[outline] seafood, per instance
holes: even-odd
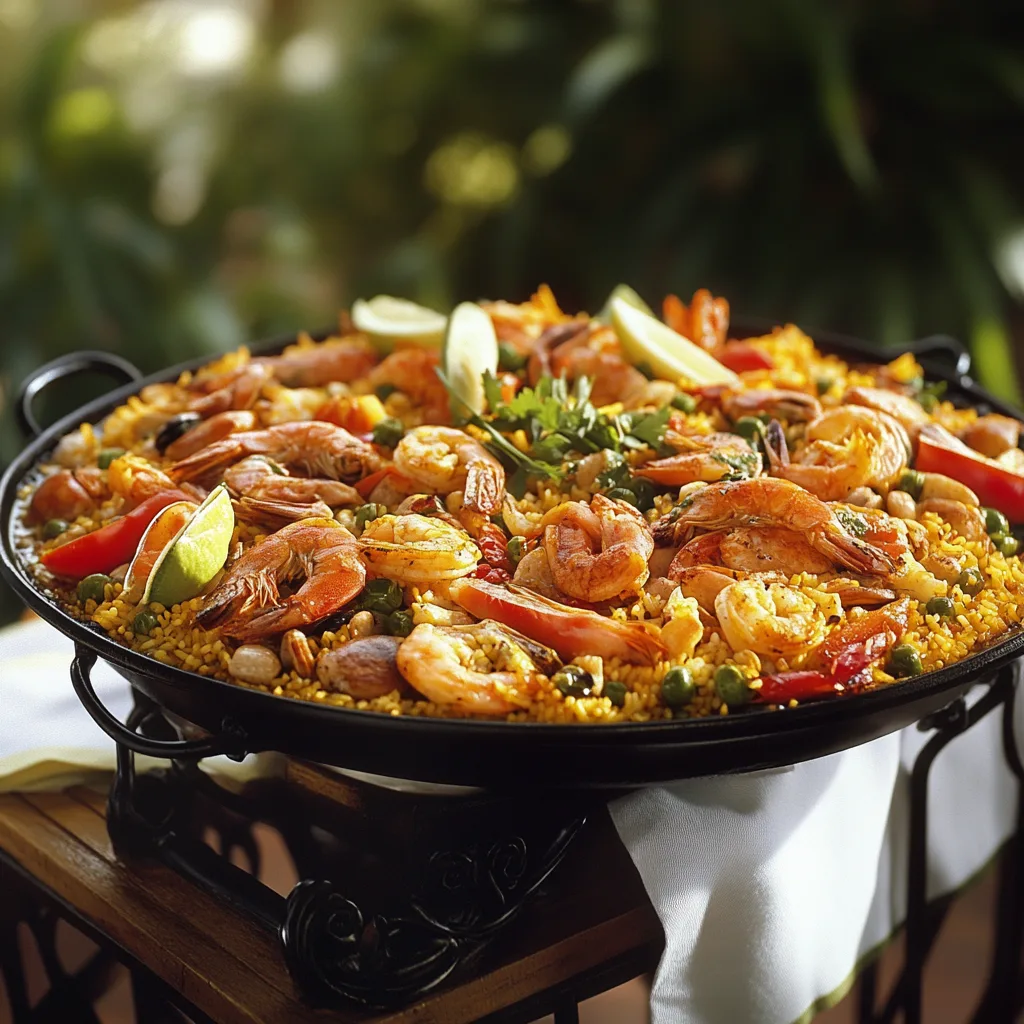
[[[197,424],[168,445],[163,453],[165,457],[174,461],[178,461],[232,434],[252,430],[257,424],[255,415],[250,410],[228,410],[213,415]]]
[[[244,495],[232,503],[237,518],[245,522],[260,524],[277,529],[288,523],[308,518],[333,518],[333,509],[322,501],[306,502],[287,502],[259,499]]]
[[[971,448],[990,458],[997,459],[1005,453],[1017,449],[1024,426],[1019,420],[999,414],[988,414],[979,417],[961,432],[961,440]]]
[[[331,519],[304,519],[284,527],[237,559],[214,590],[205,600],[196,620],[203,629],[218,628],[226,635],[245,643],[317,623],[335,612],[355,596],[364,586],[366,572],[359,559],[355,538],[343,527]],[[281,587],[287,585],[295,589],[287,598],[281,594]]]
[[[722,297],[715,298],[708,289],[697,289],[688,307],[675,295],[666,296],[664,307],[665,322],[679,333],[707,350],[712,350],[726,343],[730,312],[728,301]]]
[[[500,462],[477,441],[462,431],[450,427],[422,426],[406,432],[394,451],[395,468],[404,476],[433,493],[446,495],[459,490],[464,491],[463,504],[469,510],[487,515],[495,514],[501,507],[505,483],[505,472]]]
[[[888,389],[859,386],[846,391],[843,397],[844,402],[854,405],[867,407],[886,414],[897,421],[902,425],[911,441],[915,442],[920,429],[929,422],[929,417],[918,401],[910,397]]]
[[[333,508],[349,505],[358,505],[364,502],[359,492],[351,486],[334,479],[290,476],[285,469],[266,456],[254,455],[243,459],[229,467],[223,474],[223,480],[234,495],[265,501],[296,504],[322,502]]]
[[[270,370],[256,362],[250,362],[229,373],[206,379],[199,378],[192,384],[192,390],[200,392],[200,397],[192,398],[187,404],[187,408],[205,418],[230,410],[244,410],[250,408],[256,401],[264,384],[271,378]]]
[[[722,397],[721,404],[723,410],[729,418],[735,421],[745,416],[756,416],[765,415],[787,422],[797,423],[810,422],[822,416],[822,408],[818,399],[804,392],[780,389],[752,389],[743,391],[728,391]]]
[[[131,504],[136,504],[159,492],[176,489],[176,484],[168,474],[145,458],[131,454],[125,454],[113,460],[107,470],[106,481],[110,492],[123,498]]]
[[[401,638],[381,635],[359,637],[333,650],[322,652],[316,662],[316,677],[325,690],[347,694],[358,700],[370,700],[397,690],[402,692],[407,686],[397,664],[397,654],[403,642]]]
[[[384,358],[367,376],[374,389],[386,384],[405,394],[421,411],[425,423],[448,423],[450,419],[450,403],[447,391],[437,375],[439,357],[436,352],[418,347],[411,347],[396,350]]]
[[[634,469],[634,475],[663,485],[680,486],[696,481],[714,482],[721,480],[753,479],[762,473],[761,457],[744,439],[735,434],[715,433],[704,435],[684,435],[668,430],[663,443],[678,450],[678,454],[650,461]]]
[[[332,338],[320,344],[308,344],[291,347],[279,356],[259,358],[252,363],[262,367],[279,382],[289,388],[312,388],[335,382],[349,382],[364,376],[372,370],[377,362],[377,356],[372,346],[363,338]]]
[[[668,575],[673,578],[680,569],[696,565],[720,565],[733,569],[751,572],[777,572],[789,575],[805,572],[822,573],[829,571],[835,566],[831,559],[816,549],[799,533],[783,527],[765,527],[749,526],[744,528],[715,531],[698,536],[680,549],[668,570]]]
[[[388,514],[367,523],[358,541],[359,551],[365,563],[373,573],[403,583],[411,584],[456,579],[473,571],[481,557],[481,551],[465,532],[440,519],[419,514],[393,515]]]
[[[102,472],[96,468],[84,467],[76,470],[63,469],[49,475],[37,487],[29,504],[29,522],[42,523],[52,519],[70,521],[88,512],[111,493]]]

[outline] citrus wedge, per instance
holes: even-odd
[[[123,594],[126,601],[137,603],[142,595],[155,565],[164,550],[177,536],[199,507],[195,502],[179,501],[163,509],[148,526],[139,543],[125,576]]]
[[[477,303],[465,302],[457,306],[450,316],[442,354],[442,364],[445,375],[454,393],[451,402],[452,415],[457,422],[465,421],[468,411],[479,414],[485,409],[486,401],[482,378],[485,372],[496,373],[499,355],[497,337],[490,317]]]
[[[437,349],[443,341],[447,319],[444,315],[407,300],[386,295],[379,295],[369,300],[358,300],[352,305],[351,314],[353,325],[366,334],[381,348],[390,349],[397,340]]]
[[[609,305],[612,324],[627,355],[637,363],[646,362],[659,377],[672,381],[682,378],[699,385],[734,384],[739,382],[739,377],[704,350],[652,316],[636,308],[620,296],[611,299]]]
[[[158,603],[168,608],[198,595],[220,570],[226,561],[234,526],[234,513],[226,487],[222,484],[214,489],[159,555],[148,578],[141,603]]]
[[[611,292],[596,319],[602,323],[611,324],[611,304],[616,299],[620,299],[634,308],[653,317],[653,311],[634,289],[626,283],[619,283]]]

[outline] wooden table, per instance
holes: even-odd
[[[75,786],[60,793],[0,795],[0,963],[17,1021],[90,1019],[72,1015],[103,987],[105,958],[100,953],[73,976],[53,978],[65,989],[31,1012],[18,979],[17,923],[27,921],[33,926],[49,974],[62,973],[51,951],[52,922],[57,915],[100,942],[132,971],[136,1004],[177,1006],[195,1020],[232,1024],[414,1020],[420,1022],[527,1021],[554,1011],[559,1022],[576,1020],[576,1002],[654,968],[663,942],[661,928],[637,873],[605,812],[590,819],[540,898],[530,903],[471,966],[440,989],[399,1011],[314,1010],[302,1002],[283,963],[276,936],[242,913],[224,905],[165,866],[147,859],[125,859],[114,851],[105,826],[106,794]]]

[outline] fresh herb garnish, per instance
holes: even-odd
[[[932,413],[945,394],[947,387],[947,382],[939,380],[922,386],[915,397],[926,413]]]
[[[868,524],[866,518],[862,515],[847,508],[838,508],[835,513],[837,518],[845,529],[854,536],[859,538],[863,538],[867,532]]]

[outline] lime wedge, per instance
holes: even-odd
[[[616,299],[620,299],[628,305],[653,317],[653,311],[634,289],[626,283],[619,283],[611,292],[602,309],[596,318],[600,322],[606,324],[611,323],[611,304]]]
[[[382,348],[388,349],[397,341],[409,342],[432,348],[441,346],[446,326],[446,316],[407,300],[386,295],[380,295],[368,300],[358,300],[352,305],[351,314],[353,325],[366,334]]]
[[[485,372],[496,373],[499,353],[496,334],[490,317],[477,303],[465,302],[457,306],[450,316],[442,354],[442,367],[454,394],[451,402],[452,414],[457,422],[466,420],[467,410],[478,414],[484,411],[486,400],[482,379]]]
[[[612,324],[627,355],[637,363],[646,362],[659,377],[672,381],[684,378],[699,385],[732,384],[739,382],[738,376],[715,359],[707,352],[652,316],[636,308],[619,296],[609,302]]]
[[[162,551],[150,573],[142,599],[142,603],[158,603],[168,608],[196,596],[218,573],[226,561],[234,526],[234,513],[226,487],[222,483],[212,491],[188,521]]]
[[[195,502],[179,501],[163,509],[150,523],[140,541],[125,576],[122,594],[126,601],[137,603],[144,592],[150,576],[157,561],[163,552],[187,524],[199,507]]]

